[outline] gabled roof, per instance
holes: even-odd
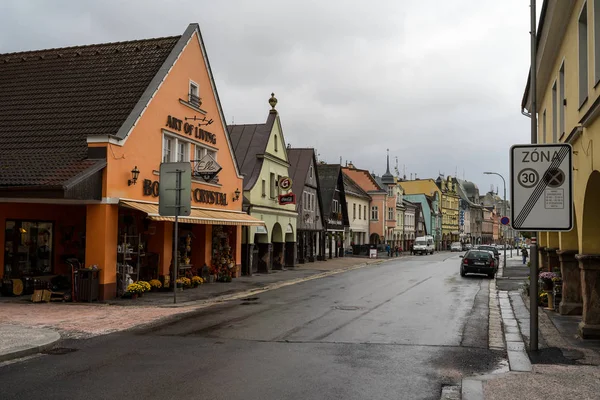
[[[314,149],[310,148],[287,148],[288,161],[290,165],[289,171],[292,182],[292,191],[298,198],[302,193],[308,174],[311,161],[316,166],[316,159]],[[318,185],[318,177],[315,181],[316,185]],[[316,175],[317,173],[316,167],[314,172]]]
[[[371,182],[376,189],[374,190],[368,190],[364,187],[363,189],[368,192],[386,192],[386,190],[380,185],[372,174],[367,170],[359,169],[352,167],[353,168],[347,167],[343,167],[342,170],[348,171],[349,175],[352,173],[361,173],[367,177]]]
[[[64,186],[72,179],[88,169],[106,162],[87,159],[87,137],[95,135],[115,135],[123,125],[147,88],[179,40],[180,36],[161,38],[4,54],[0,54],[0,159],[0,186],[8,187],[13,186]]]
[[[342,172],[343,176],[344,187],[346,195],[352,195],[352,196],[370,200],[371,196],[365,191],[353,180],[346,173]]]
[[[338,187],[339,179],[342,172],[340,164],[320,164],[317,166],[318,170],[319,183],[323,208],[323,214],[326,216],[331,214],[331,209],[335,191]],[[342,184],[340,197],[342,200],[342,207],[345,207],[345,200],[342,196],[344,195],[344,188]]]
[[[244,177],[244,190],[251,190],[254,186],[260,174],[263,162],[263,158],[258,156],[263,155],[266,151],[270,136],[278,114],[275,110],[271,110],[265,123],[261,124],[229,125],[228,129],[237,162],[241,172]]]

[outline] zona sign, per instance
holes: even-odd
[[[573,225],[572,188],[572,148],[570,144],[560,143],[556,144],[512,145],[510,152],[511,180],[511,218],[512,226],[515,230],[536,231],[570,231]]]

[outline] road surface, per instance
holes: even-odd
[[[68,341],[62,344],[67,354],[42,356],[0,368],[1,399],[226,399],[230,400],[333,399],[439,399],[442,386],[459,384],[462,376],[489,372],[496,369],[504,354],[488,350],[488,278],[475,276],[459,277],[458,268],[460,260],[457,253],[437,253],[429,256],[409,256],[374,266],[282,288],[240,301],[215,306],[172,324],[149,331],[120,333],[83,341]]]

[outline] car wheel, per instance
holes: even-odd
[[[460,271],[460,275],[461,277],[465,277],[466,274],[464,270],[464,267],[461,266]]]

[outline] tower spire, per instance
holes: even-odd
[[[389,167],[389,147],[387,150],[387,162],[386,175],[391,175]]]
[[[394,178],[393,176],[390,172],[389,163],[389,149],[387,149],[387,165],[386,172],[382,177],[382,183],[387,184],[395,184]]]

